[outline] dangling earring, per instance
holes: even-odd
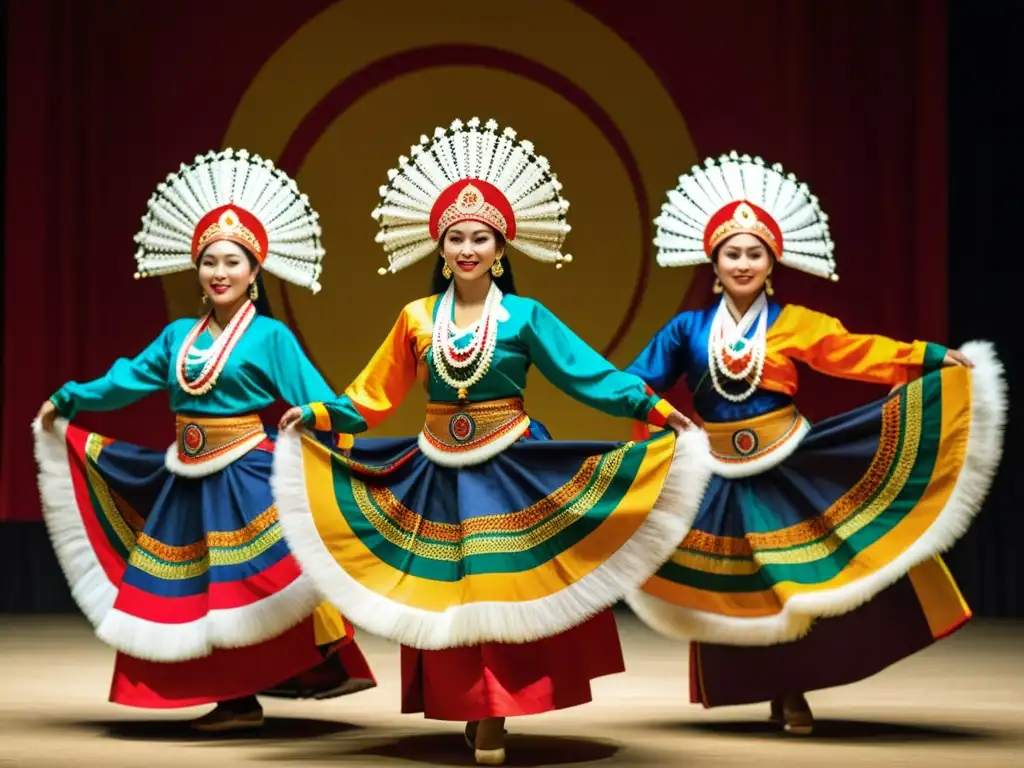
[[[444,262],[442,268],[442,274],[444,278],[450,280],[453,274],[447,262]]]
[[[718,277],[716,277],[712,290],[714,294],[722,294],[724,289],[723,285]]]
[[[774,290],[772,284],[771,276],[770,275],[766,278],[765,285],[765,292],[768,297],[774,296]]]
[[[490,269],[492,276],[496,278],[501,277],[504,273],[504,269],[501,263],[501,257],[499,256],[492,265]]]
[[[259,290],[257,285],[254,281],[250,286],[248,292],[249,297],[251,301],[256,301],[259,296]]]
[[[204,306],[208,305],[209,301],[208,295],[204,292],[201,298],[201,302],[203,306]]]

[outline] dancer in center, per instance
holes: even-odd
[[[501,764],[504,759],[504,718],[576,706],[591,700],[590,680],[625,670],[614,620],[608,608],[657,569],[689,526],[708,480],[706,436],[658,396],[649,395],[641,378],[620,372],[537,301],[516,295],[505,244],[537,260],[560,266],[571,259],[560,250],[567,231],[561,185],[532,145],[475,118],[423,138],[391,173],[375,213],[392,273],[434,253],[436,294],[405,306],[393,329],[370,363],[339,399],[292,409],[284,417],[273,477],[285,535],[302,566],[329,600],[358,625],[402,644],[403,712],[467,722],[465,734],[479,764]],[[602,412],[670,427],[647,441],[621,443],[572,442],[532,439],[522,397],[531,364],[568,395]],[[351,440],[333,452],[310,435],[286,428],[300,421],[310,428],[352,434],[376,427],[396,408],[418,380],[429,392],[425,425],[418,438]]]

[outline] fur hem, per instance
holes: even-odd
[[[713,473],[725,478],[732,479],[753,476],[769,470],[779,465],[791,456],[799,446],[810,429],[810,424],[801,416],[801,425],[787,438],[783,444],[770,453],[746,461],[724,462],[716,458],[712,452],[710,459]]]
[[[193,462],[184,462],[179,454],[179,447],[177,442],[170,445],[165,454],[165,466],[168,471],[177,476],[189,478],[198,478],[211,475],[222,470],[254,449],[268,437],[262,431],[248,438],[224,453],[205,461]]]
[[[97,636],[107,644],[133,657],[153,662],[174,663],[208,656],[216,649],[232,649],[256,645],[279,636],[307,618],[322,600],[309,579],[300,574],[291,584],[277,592],[248,605],[235,608],[213,610],[198,620],[180,624],[157,622],[131,615],[114,608],[96,630]]]
[[[44,431],[38,418],[32,422],[35,456],[38,468],[38,483],[42,504],[43,518],[54,550],[75,602],[94,627],[98,627],[111,610],[117,595],[117,587],[108,577],[91,545],[78,505],[73,483],[66,440],[68,421],[62,418],[56,419],[51,432]]]
[[[418,435],[418,445],[421,452],[430,460],[436,464],[447,467],[459,467],[470,466],[483,463],[498,455],[518,441],[528,431],[530,424],[529,418],[524,418],[522,422],[509,432],[489,442],[474,449],[462,450],[449,452],[440,450],[430,443],[422,432]]]
[[[326,597],[352,622],[370,632],[411,647],[432,650],[490,642],[525,643],[564,632],[614,604],[623,595],[643,584],[666,560],[691,527],[712,472],[707,460],[708,442],[705,432],[691,429],[675,438],[673,460],[655,505],[631,539],[602,564],[580,580],[547,597],[519,603],[484,602],[457,606],[439,613],[402,605],[369,589],[351,577],[325,547],[312,515],[305,480],[302,437],[297,431],[281,432],[274,456],[273,488],[285,537],[304,572],[312,578]]]
[[[738,618],[676,606],[644,592],[631,594],[626,601],[641,620],[657,632],[673,638],[731,645],[762,646],[794,641],[807,633],[816,619],[841,615],[856,609],[907,574],[910,569],[947,550],[964,534],[986,498],[1001,458],[1007,409],[1007,393],[1003,366],[990,342],[972,341],[960,349],[976,366],[971,372],[971,420],[964,462],[946,506],[926,532],[890,563],[868,576],[835,589],[798,595],[788,600],[780,613],[769,617]]]

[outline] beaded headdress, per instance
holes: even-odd
[[[189,165],[182,164],[177,173],[169,174],[149,200],[141,231],[135,237],[138,248],[135,254],[139,277],[165,275],[193,268],[202,251],[213,242],[229,240],[245,247],[266,270],[280,278],[317,292],[324,254],[317,212],[313,210],[306,195],[300,193],[294,180],[268,160],[244,150],[225,149],[199,156]]]
[[[511,127],[500,132],[494,119],[483,123],[475,117],[465,123],[456,119],[448,129],[436,128],[432,140],[424,134],[408,156],[399,157],[399,167],[388,172],[389,183],[380,188],[381,202],[372,214],[381,227],[375,239],[384,246],[390,265],[377,271],[381,274],[394,273],[435,252],[446,229],[462,221],[480,221],[501,232],[510,246],[535,259],[560,266],[572,260],[560,250],[570,228],[565,219],[569,203],[561,194],[561,185],[545,157],[536,154],[530,141],[519,141]]]
[[[828,218],[821,209],[817,198],[791,174],[787,175],[779,163],[768,167],[763,160],[734,152],[716,159],[709,158],[703,167],[693,166],[690,173],[680,176],[678,186],[667,193],[668,198],[654,222],[657,228],[654,243],[658,250],[657,259],[660,266],[689,266],[709,262],[715,248],[730,236],[740,233],[753,234],[761,239],[781,264],[821,277],[837,280],[833,256],[834,246],[828,226]]]

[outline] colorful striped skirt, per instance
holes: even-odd
[[[713,478],[693,526],[666,563],[628,602],[644,622],[665,635],[696,641],[691,655],[692,697],[708,705],[747,702],[851,682],[873,673],[955,630],[970,618],[969,609],[938,556],[963,534],[982,504],[1000,459],[1006,399],[1001,367],[990,347],[977,343],[964,350],[977,367],[940,369],[898,388],[882,400],[816,424],[789,447],[751,459],[752,473],[743,474],[739,453],[771,443],[758,432],[790,434],[777,426],[787,414],[772,414],[747,422],[708,426],[714,453],[716,431],[744,437],[746,443],[735,440],[737,457]],[[895,629],[890,622],[902,615],[905,623]]]
[[[282,536],[270,484],[274,443],[264,436],[253,448],[209,474],[185,476],[168,471],[181,465],[164,453],[112,440],[58,420],[51,434],[36,428],[36,447],[45,520],[58,558],[76,601],[106,643],[118,650],[111,700],[140,707],[183,707],[259,693],[282,696],[324,696],[373,686],[372,675],[354,643],[352,626],[319,596],[313,583],[302,574]]]

